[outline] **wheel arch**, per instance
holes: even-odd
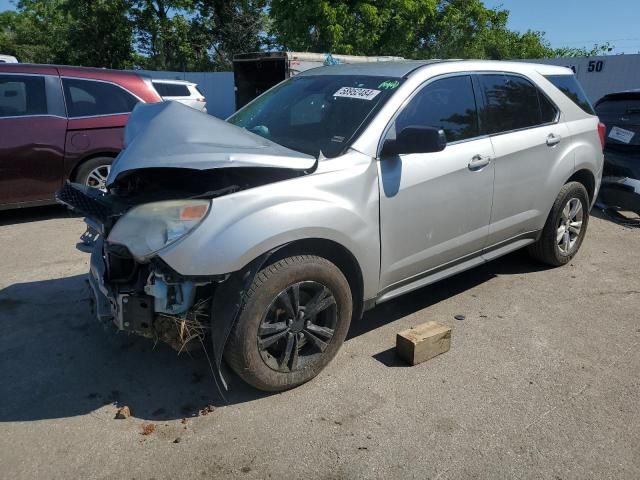
[[[78,171],[82,164],[93,159],[102,157],[114,159],[118,156],[118,152],[112,151],[101,151],[103,152],[91,153],[86,155],[76,161],[72,166],[70,171],[68,175],[68,179],[72,181],[76,181]]]
[[[346,277],[351,289],[353,305],[353,319],[357,319],[361,318],[364,308],[364,284],[362,270],[354,254],[344,246],[335,241],[321,238],[308,238],[304,239],[296,240],[281,246],[268,260],[269,264],[294,255],[315,255],[327,259],[336,265]]]
[[[572,182],[577,182],[583,185],[587,191],[589,197],[590,205],[593,205],[595,194],[596,184],[595,175],[589,170],[584,168],[575,172],[566,180],[565,184]]]

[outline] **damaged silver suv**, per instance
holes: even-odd
[[[59,200],[84,215],[94,235],[90,276],[98,318],[123,330],[168,342],[178,349],[189,348],[210,336],[218,374],[223,359],[243,380],[260,389],[279,392],[312,379],[334,356],[346,337],[350,321],[374,306],[527,245],[535,257],[551,265],[564,265],[576,254],[585,236],[590,209],[598,193],[603,165],[603,126],[584,104],[583,94],[570,70],[555,66],[479,61],[408,61],[325,67],[307,71],[272,88],[224,122],[172,102],[135,107],[125,134],[125,147],[111,168],[107,193],[68,183],[58,194]]]

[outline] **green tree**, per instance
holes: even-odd
[[[18,29],[17,25],[20,20],[19,14],[13,11],[0,12],[0,52],[16,56],[20,55],[21,46],[18,37]]]
[[[554,52],[549,46],[541,32],[531,31],[520,33],[509,30],[507,24],[509,14],[508,10],[487,8],[481,0],[441,0],[438,6],[435,23],[425,26],[426,30],[422,35],[424,39],[421,55],[439,58],[470,58],[487,59],[540,58],[554,56]]]
[[[129,4],[128,0],[67,0],[63,7],[69,18],[67,39],[69,46],[68,59],[70,63],[80,65],[113,68],[131,68],[133,64],[133,26],[128,16]]]
[[[380,0],[358,1],[320,0],[272,0],[270,11],[273,33],[278,43],[287,49],[295,50],[364,55],[395,55],[414,56],[421,39],[417,35],[422,25],[434,19],[436,7],[436,0]]]
[[[509,30],[507,26],[510,11],[499,8],[487,8],[482,0],[373,0],[363,1],[315,0],[272,0],[270,12],[272,19],[272,32],[277,42],[285,49],[363,55],[399,55],[409,58],[468,58],[491,59],[534,58],[555,57],[561,55],[580,55],[594,53],[584,49],[553,49],[544,37],[544,33],[532,30],[522,33]],[[606,48],[595,46],[601,51],[610,47],[606,44]]]
[[[195,63],[203,64],[203,58],[208,58],[208,32],[197,15],[197,0],[130,0],[131,7],[130,11],[135,27],[136,48],[142,55],[140,59],[141,66],[152,69],[165,70],[187,70]]]
[[[132,66],[132,26],[127,16],[128,10],[128,0],[23,0],[16,3],[16,12],[11,11],[0,13],[0,51],[14,54],[22,62],[40,63],[71,64],[116,68],[124,68]]]
[[[603,44],[596,44],[591,48],[584,47],[578,48],[570,48],[566,47],[555,49],[555,56],[560,57],[587,57],[605,55],[613,50],[613,44],[607,42]]]
[[[23,0],[16,3],[16,12],[5,12],[1,14],[0,25],[2,32],[0,36],[0,50],[5,51],[10,51],[23,62],[42,63],[66,63],[68,50],[68,18],[62,7],[65,0]]]
[[[210,42],[210,50],[213,60],[219,68],[229,68],[234,54],[247,52],[260,51],[265,47],[269,40],[266,34],[268,15],[266,11],[268,0],[200,0],[197,4],[199,12],[199,26],[208,33]]]

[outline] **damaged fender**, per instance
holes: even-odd
[[[248,264],[245,268],[230,275],[228,279],[218,286],[212,302],[211,315],[212,349],[214,364],[213,372],[219,392],[224,399],[224,391],[228,391],[228,385],[222,373],[221,366],[225,347],[232,330],[237,321],[245,301],[246,293],[252,283],[255,276],[262,268],[271,256],[282,247],[279,247],[258,257]]]

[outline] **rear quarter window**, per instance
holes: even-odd
[[[153,84],[159,94],[163,97],[187,97],[192,96],[187,85],[157,82],[158,83],[154,82]]]
[[[548,80],[568,97],[578,106],[584,111],[589,114],[594,115],[596,114],[594,109],[581,86],[578,82],[574,75],[550,75],[544,77]]]

